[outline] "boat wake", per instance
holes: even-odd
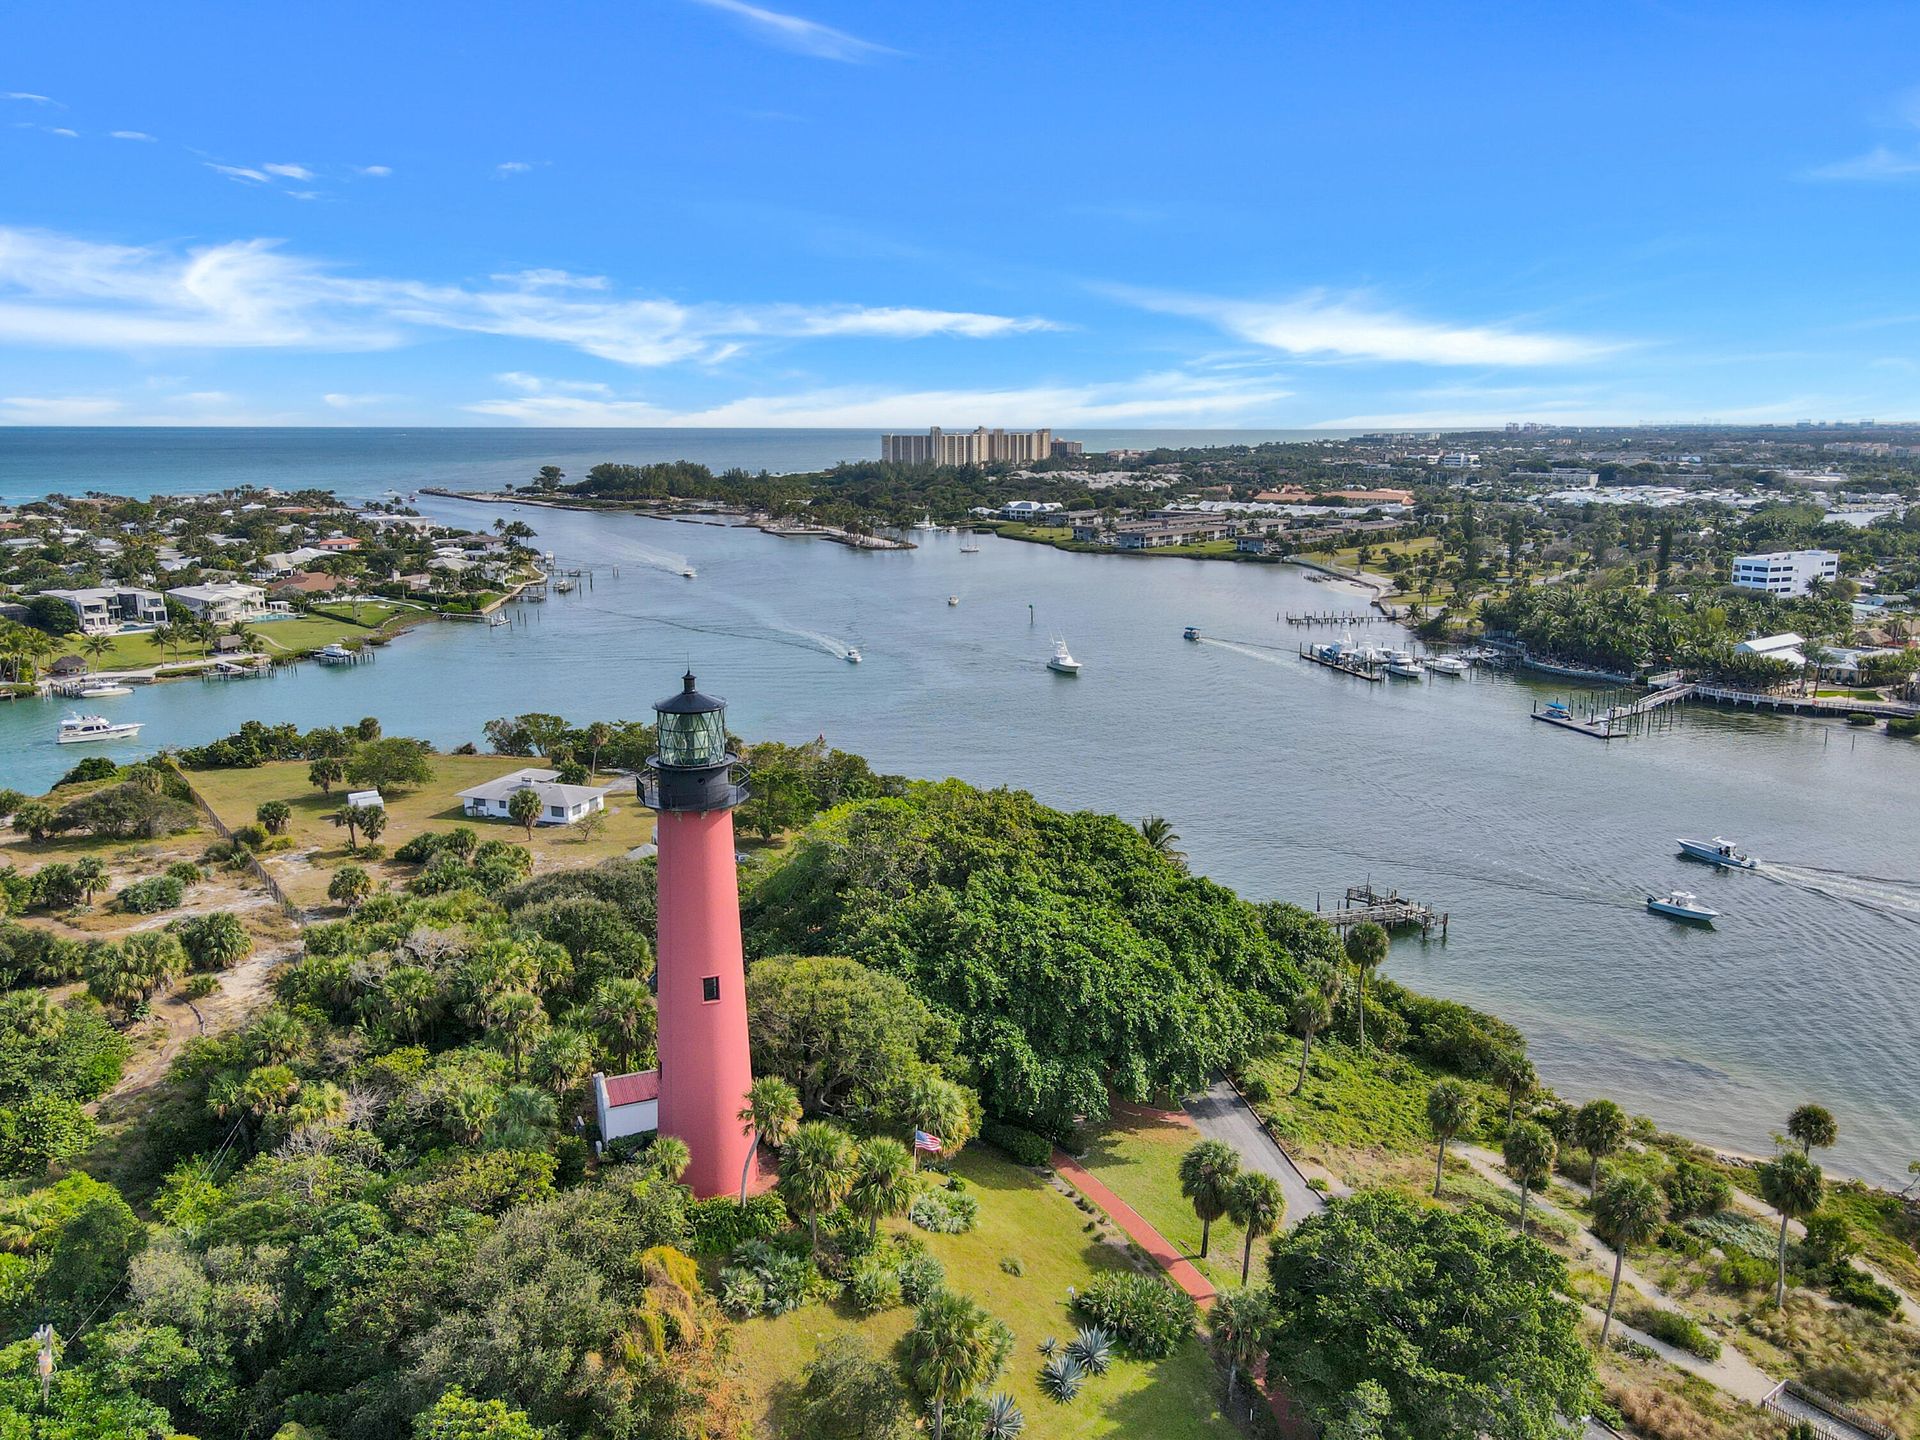
[[[645,566],[663,571],[677,576],[684,575],[693,569],[692,561],[685,555],[656,549],[649,546],[635,544],[628,547],[632,556]]]
[[[771,628],[804,644],[810,648],[818,648],[840,659],[846,659],[854,647],[828,634],[775,622]]]
[[[1242,642],[1203,636],[1198,643],[1223,649],[1261,662],[1278,665],[1284,664],[1288,659],[1295,658],[1295,651],[1261,645],[1253,642]]]
[[[1824,868],[1778,864],[1762,860],[1755,872],[1778,883],[1858,906],[1883,915],[1920,924],[1920,882],[1880,877],[1857,876]]]

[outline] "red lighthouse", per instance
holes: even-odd
[[[645,802],[657,812],[658,889],[657,976],[659,1078],[658,1131],[685,1141],[692,1160],[684,1181],[702,1198],[734,1191],[749,1160],[750,1139],[737,1117],[752,1084],[732,811],[748,794],[730,775],[739,758],[727,749],[723,700],[700,693],[690,671],[679,693],[657,703],[658,747],[644,791]]]

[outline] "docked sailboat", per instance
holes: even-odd
[[[143,727],[143,722],[114,722],[100,715],[88,715],[74,712],[60,721],[56,740],[61,744],[122,740],[136,738]]]
[[[1753,857],[1738,850],[1734,844],[1716,835],[1711,841],[1704,842],[1683,837],[1675,841],[1685,855],[1725,868],[1754,869],[1758,863]]]
[[[1081,663],[1071,655],[1064,638],[1055,638],[1052,657],[1047,661],[1047,668],[1061,674],[1077,675],[1082,668]]]
[[[1649,911],[1689,922],[1710,924],[1720,913],[1701,903],[1696,895],[1690,892],[1675,890],[1663,895],[1648,895],[1646,904]]]

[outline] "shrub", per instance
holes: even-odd
[[[1047,1138],[1031,1130],[1010,1123],[990,1122],[982,1129],[982,1139],[999,1149],[1017,1164],[1033,1167],[1046,1166],[1050,1161],[1053,1146]]]
[[[1100,1326],[1081,1327],[1065,1348],[1065,1354],[1088,1374],[1103,1375],[1110,1367],[1112,1356],[1112,1336]]]
[[[395,849],[394,860],[411,864],[425,864],[435,858],[446,845],[447,836],[442,832],[421,832]]]
[[[281,800],[270,800],[260,804],[256,810],[256,821],[269,835],[280,835],[285,833],[289,826],[292,813],[290,805]]]
[[[718,1279],[718,1303],[724,1312],[737,1319],[744,1319],[764,1312],[767,1298],[764,1284],[753,1271],[734,1267],[727,1267],[720,1272]]]
[[[190,917],[173,923],[191,964],[195,970],[218,970],[237,964],[252,953],[252,941],[239,917],[229,912],[222,911]]]
[[[408,882],[408,890],[415,894],[432,895],[462,888],[470,888],[477,883],[476,875],[454,855],[436,853],[423,870]]]
[[[1764,1290],[1773,1285],[1775,1280],[1775,1265],[1769,1262],[1737,1251],[1725,1256],[1715,1268],[1715,1279],[1723,1287],[1732,1290],[1750,1292]]]
[[[1860,1244],[1845,1216],[1823,1212],[1812,1217],[1806,1222],[1804,1248],[1812,1259],[1823,1268],[1835,1269],[1844,1265],[1860,1250]]]
[[[1913,738],[1920,737],[1920,717],[1892,717],[1887,722],[1887,733],[1891,736],[1902,738]]]
[[[12,816],[22,805],[27,804],[31,798],[22,792],[11,788],[0,788],[0,817]]]
[[[1731,1203],[1731,1188],[1725,1177],[1693,1160],[1682,1158],[1676,1162],[1674,1169],[1662,1178],[1660,1184],[1667,1198],[1670,1215],[1676,1220],[1715,1215]]]
[[[898,1266],[880,1257],[868,1255],[855,1267],[846,1287],[847,1293],[856,1309],[864,1316],[900,1305],[904,1299]]]
[[[196,811],[167,793],[151,792],[134,783],[121,783],[101,789],[62,806],[44,828],[47,833],[83,832],[99,838],[124,839],[155,839],[192,827],[199,821]]]
[[[1239,1080],[1238,1085],[1242,1095],[1250,1105],[1258,1105],[1270,1102],[1272,1098],[1272,1089],[1263,1077],[1257,1074],[1248,1074]]]
[[[183,887],[200,883],[204,877],[200,867],[189,861],[180,861],[168,866],[164,874],[179,881]]]
[[[1874,726],[1877,722],[1877,717],[1868,712],[1852,712],[1847,717],[1847,723],[1851,726],[1866,728]]]
[[[1005,1273],[1016,1278],[1024,1276],[1025,1272],[1024,1263],[1018,1256],[1006,1255],[999,1260],[999,1268]]]
[[[1084,1382],[1084,1370],[1065,1354],[1057,1354],[1044,1361],[1039,1376],[1039,1385],[1043,1392],[1059,1403],[1068,1403],[1076,1397]]]
[[[250,849],[256,850],[264,846],[268,839],[268,834],[262,826],[256,823],[240,826],[233,830],[231,838],[236,845],[243,845]]]
[[[824,1285],[812,1258],[786,1251],[765,1240],[748,1240],[734,1252],[729,1265],[720,1272],[721,1304],[736,1316],[756,1313],[754,1309],[737,1308],[749,1297],[758,1294],[757,1312],[771,1315],[784,1314],[798,1307]],[[729,1291],[739,1297],[736,1305],[728,1305]]]
[[[1718,1359],[1722,1349],[1721,1342],[1690,1317],[1673,1311],[1642,1307],[1631,1312],[1630,1324],[1657,1339],[1707,1360]]]
[[[1194,1334],[1197,1324],[1197,1309],[1192,1299],[1154,1276],[1139,1274],[1108,1274],[1097,1279],[1073,1299],[1074,1309],[1116,1336],[1121,1346],[1143,1359],[1163,1358]]]
[[[751,1197],[743,1207],[730,1197],[718,1196],[692,1204],[688,1209],[695,1253],[703,1255],[730,1255],[751,1240],[772,1240],[785,1228],[788,1219],[786,1208],[777,1195],[770,1193]]]
[[[915,1247],[899,1260],[897,1270],[903,1299],[906,1303],[917,1304],[943,1287],[945,1278],[944,1269],[939,1260],[922,1248]]]
[[[107,757],[93,756],[81,761],[73,767],[56,783],[55,788],[72,784],[91,783],[114,778],[118,770],[116,763]]]
[[[1730,1255],[1740,1255],[1765,1261],[1773,1261],[1775,1252],[1775,1235],[1770,1229],[1732,1213],[1722,1213],[1711,1216],[1694,1218],[1685,1222],[1685,1229]]]
[[[1830,1294],[1845,1303],[1885,1317],[1892,1317],[1900,1312],[1900,1297],[1896,1292],[1849,1263],[1836,1271],[1829,1285]]]
[[[950,1190],[928,1190],[914,1199],[908,1213],[909,1221],[922,1229],[941,1234],[957,1234],[969,1232],[977,1221],[979,1205],[976,1197]]]
[[[176,908],[184,897],[184,885],[171,875],[160,875],[136,882],[119,892],[115,902],[124,912],[135,914],[148,914]]]

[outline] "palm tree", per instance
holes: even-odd
[[[1531,1189],[1544,1186],[1549,1182],[1557,1152],[1557,1145],[1552,1135],[1541,1125],[1528,1121],[1509,1128],[1503,1142],[1503,1157],[1509,1174],[1521,1187],[1521,1200],[1519,1222],[1522,1233],[1526,1233],[1528,1200]]]
[[[613,733],[612,728],[607,722],[596,720],[588,725],[585,734],[590,756],[589,765],[590,774],[597,773],[599,751],[611,740]]]
[[[1445,1079],[1431,1087],[1427,1102],[1427,1117],[1439,1143],[1433,1194],[1437,1199],[1441,1193],[1445,1154],[1448,1143],[1459,1131],[1472,1125],[1476,1119],[1477,1107],[1472,1096],[1458,1080]]]
[[[1268,1295],[1261,1290],[1241,1289],[1221,1293],[1209,1314],[1208,1323],[1214,1340],[1226,1360],[1228,1368],[1227,1398],[1230,1405],[1234,1395],[1239,1371],[1254,1371],[1267,1346],[1273,1322],[1272,1310]]]
[[[1176,865],[1184,868],[1186,859],[1184,852],[1177,848],[1180,837],[1174,830],[1170,821],[1159,815],[1147,815],[1139,821],[1139,831],[1152,850]]]
[[[590,1028],[623,1070],[629,1070],[652,1039],[655,1026],[655,1003],[645,981],[632,977],[613,976],[601,980],[595,987],[588,1001],[587,1016]]]
[[[648,1150],[648,1161],[653,1170],[676,1185],[691,1164],[691,1152],[685,1141],[679,1137],[670,1135],[657,1135]]]
[[[846,1203],[855,1216],[867,1220],[869,1241],[876,1239],[879,1219],[900,1214],[911,1203],[915,1190],[914,1171],[911,1153],[898,1139],[879,1135],[859,1145],[854,1175]]]
[[[1494,1059],[1493,1077],[1506,1093],[1507,1101],[1506,1125],[1509,1129],[1513,1127],[1517,1104],[1532,1095],[1538,1084],[1537,1072],[1531,1061],[1520,1050],[1500,1051]]]
[[[517,1080],[523,1076],[525,1056],[531,1047],[549,1027],[549,1018],[539,997],[528,990],[509,990],[493,997],[487,1005],[486,1027],[507,1052],[511,1074]]]
[[[1643,1177],[1623,1175],[1611,1181],[1594,1201],[1594,1232],[1615,1249],[1616,1257],[1600,1344],[1605,1348],[1615,1308],[1625,1256],[1628,1250],[1649,1240],[1658,1232],[1665,1219],[1665,1208],[1658,1190]]]
[[[845,1198],[855,1176],[856,1152],[852,1139],[838,1127],[820,1120],[799,1124],[783,1150],[779,1188],[790,1206],[807,1215],[811,1249],[818,1254],[818,1218],[823,1211],[830,1211]]]
[[[1295,1096],[1301,1095],[1307,1075],[1310,1052],[1314,1036],[1329,1025],[1332,1019],[1332,1010],[1327,995],[1316,987],[1309,986],[1295,996],[1289,1007],[1289,1019],[1292,1030],[1302,1039],[1302,1052],[1296,1083],[1291,1092]]]
[[[1801,1144],[1803,1158],[1810,1158],[1812,1147],[1827,1148],[1837,1143],[1837,1122],[1831,1112],[1818,1104],[1808,1103],[1797,1107],[1790,1116],[1786,1133]]]
[[[1789,1223],[1794,1220],[1805,1221],[1817,1212],[1824,1197],[1824,1178],[1820,1167],[1805,1156],[1789,1152],[1759,1166],[1762,1197],[1781,1215],[1777,1256],[1776,1308],[1783,1307],[1786,1284],[1786,1247]]]
[[[112,642],[107,636],[100,634],[91,634],[82,641],[81,649],[95,661],[112,648]],[[96,663],[92,668],[97,670],[98,667]]]
[[[1386,959],[1389,945],[1388,933],[1375,922],[1366,921],[1352,927],[1346,936],[1345,945],[1347,956],[1357,972],[1359,983],[1356,998],[1359,1047],[1364,1055],[1366,1047],[1364,1013],[1367,981],[1370,976]]]
[[[949,1403],[962,1400],[986,1384],[1002,1369],[1013,1340],[1008,1329],[970,1298],[942,1288],[921,1303],[904,1343],[904,1368],[909,1381],[932,1408],[932,1440],[943,1440],[945,1411]]]
[[[1581,1107],[1575,1114],[1573,1126],[1574,1138],[1580,1146],[1588,1151],[1592,1161],[1589,1183],[1589,1200],[1596,1199],[1604,1158],[1622,1148],[1628,1131],[1628,1120],[1620,1106],[1608,1099],[1596,1099]]]
[[[106,882],[106,867],[98,856],[87,856],[77,861],[73,868],[74,880],[80,887],[88,903],[91,903],[92,897]]]
[[[784,1146],[803,1116],[802,1107],[796,1089],[782,1077],[769,1075],[754,1079],[745,1097],[745,1103],[736,1116],[751,1139],[741,1170],[740,1204],[746,1204],[748,1179],[758,1146],[763,1143],[776,1150]]]
[[[1261,1172],[1248,1172],[1239,1176],[1231,1188],[1228,1199],[1228,1213],[1245,1231],[1241,1284],[1246,1285],[1250,1272],[1251,1254],[1255,1238],[1274,1232],[1285,1214],[1285,1197],[1278,1181]]]
[[[1220,1140],[1203,1140],[1192,1147],[1182,1156],[1179,1167],[1182,1194],[1190,1200],[1203,1225],[1201,1257],[1205,1259],[1209,1250],[1211,1224],[1227,1213],[1230,1190],[1240,1172],[1240,1156],[1233,1147]]]

